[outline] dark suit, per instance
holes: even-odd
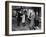
[[[18,24],[16,25],[20,26],[20,23],[22,19],[22,17],[20,17],[24,14],[18,13],[18,17],[17,20]]]

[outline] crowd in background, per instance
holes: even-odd
[[[41,25],[41,17],[39,16],[39,12],[38,11],[34,11],[34,9],[24,8],[23,9],[21,8],[19,9],[17,9],[13,10],[12,16],[14,19],[13,20],[13,24],[16,25],[17,27],[24,26],[22,27],[27,26],[28,26],[28,29],[32,30],[35,29],[33,30],[40,29]],[[14,24],[16,22],[18,24]]]

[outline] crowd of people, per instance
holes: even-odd
[[[40,29],[39,26],[41,24],[39,24],[41,21],[40,22],[41,18],[39,21],[38,11],[36,12],[32,9],[21,9],[19,10],[12,11],[14,12],[13,15],[14,18],[14,15],[17,21],[17,25],[18,27],[23,26],[24,27],[25,26],[29,26],[27,27],[31,30],[35,29],[33,30]]]

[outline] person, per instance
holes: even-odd
[[[18,11],[18,16],[17,20],[18,24],[16,25],[20,26],[20,22],[22,21],[22,17],[20,17],[24,14],[21,14],[21,10],[19,13]]]
[[[38,11],[36,11],[35,21],[34,19],[35,23],[34,27],[35,26],[34,28],[37,29],[39,29],[38,24],[39,26],[39,20]]]
[[[23,9],[23,11],[22,22],[23,26],[26,26],[25,21],[26,23],[26,16],[27,18],[26,13],[26,9]]]
[[[34,23],[35,13],[33,9],[29,9],[28,11],[28,15],[29,25],[30,30],[33,29]]]

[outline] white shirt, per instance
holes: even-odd
[[[25,14],[23,14],[22,19],[22,23],[25,23]]]

